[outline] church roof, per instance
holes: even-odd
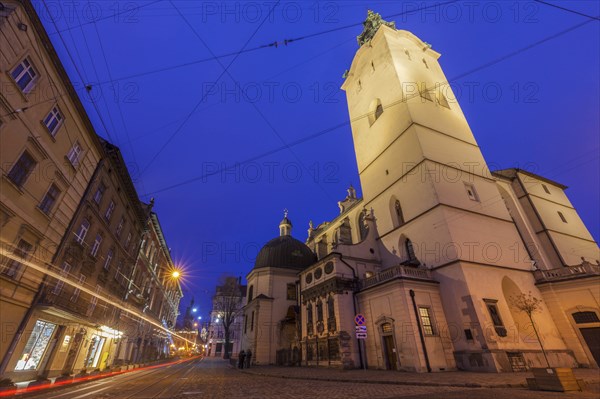
[[[298,270],[299,271],[304,269],[317,261],[316,255],[305,244],[289,235],[284,235],[275,238],[266,243],[259,252],[256,258],[254,269],[270,267]]]

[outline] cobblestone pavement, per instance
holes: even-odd
[[[521,388],[480,388],[451,386],[415,385],[403,385],[387,382],[331,381],[308,379],[275,377],[256,374],[260,368],[243,371],[232,368],[224,359],[197,359],[175,365],[136,371],[89,382],[42,391],[21,394],[20,399],[103,399],[156,398],[183,399],[198,398],[257,399],[304,398],[323,397],[329,399],[345,399],[366,398],[371,399],[412,398],[417,399],[424,398],[447,399],[470,398],[498,399],[502,398],[519,399],[553,398],[562,399],[597,399],[599,395],[595,392],[551,393],[532,391]],[[430,379],[434,380],[435,376],[430,375]]]
[[[292,367],[259,366],[242,370],[242,372],[257,375],[298,379],[304,379],[334,381],[372,382],[413,385],[438,386],[458,386],[495,388],[510,387],[527,387],[526,379],[533,376],[531,372],[504,373],[451,372],[425,373],[396,372],[380,370],[344,370],[322,367]],[[600,385],[600,370],[594,369],[575,369],[574,373],[577,379],[582,379],[590,386]]]
[[[198,371],[195,378],[191,378],[184,383],[175,399],[183,399],[192,397],[217,398],[303,398],[317,397],[336,398],[481,398],[489,399],[500,398],[518,399],[523,398],[531,399],[538,398],[597,398],[598,394],[593,392],[559,393],[535,392],[520,388],[480,388],[416,385],[401,385],[386,383],[371,383],[342,381],[324,381],[270,377],[246,371],[259,371],[263,368],[251,369],[243,372],[229,367],[226,362],[219,359],[206,359],[198,365]],[[271,367],[268,369],[277,369],[290,370],[286,368]]]

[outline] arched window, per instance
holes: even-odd
[[[319,300],[316,305],[317,319],[317,321],[323,321],[323,305],[321,301]]]
[[[248,290],[248,302],[250,302],[253,298],[253,286],[251,285]]]
[[[405,244],[406,251],[409,262],[410,261],[416,260],[416,256],[415,254],[413,245],[410,239],[406,239]]]
[[[333,296],[330,296],[328,299],[327,304],[327,308],[328,318],[334,318],[335,316],[334,305],[334,301]]]
[[[369,124],[370,126],[374,124],[377,119],[382,115],[384,111],[383,107],[379,98],[375,98],[371,103],[369,107],[369,111],[368,116]]]
[[[367,236],[368,232],[368,227],[365,222],[365,211],[364,211],[360,213],[358,220],[358,227],[360,235],[360,241],[364,240]]]
[[[401,205],[399,200],[393,197],[392,200],[392,210],[391,208],[392,215],[392,219],[394,227],[398,227],[403,225],[405,222]]]

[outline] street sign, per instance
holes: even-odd
[[[366,334],[367,330],[367,326],[355,326],[355,332],[359,333],[361,332],[365,332]]]
[[[357,314],[354,320],[356,325],[361,326],[365,324],[366,324],[366,320],[364,316],[361,314]]]
[[[356,334],[356,338],[359,339],[365,339],[367,338],[367,334],[366,332],[362,333],[363,332],[357,332]]]

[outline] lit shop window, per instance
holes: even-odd
[[[36,370],[39,366],[49,344],[56,326],[56,325],[39,319],[36,323],[31,335],[15,368],[15,371],[32,370]]]

